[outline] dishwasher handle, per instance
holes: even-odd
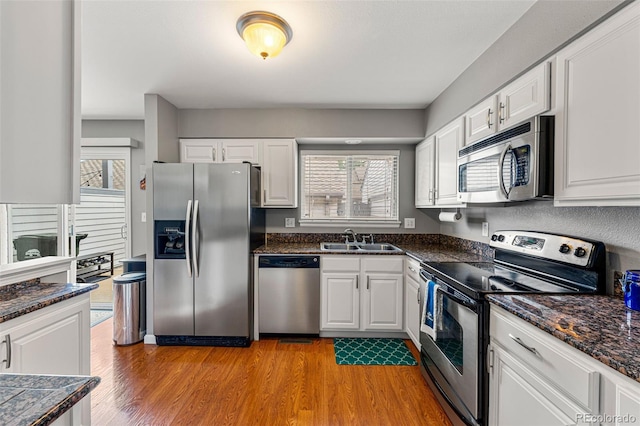
[[[272,255],[268,256],[259,256],[259,268],[302,268],[306,269],[310,268],[319,269],[319,256],[302,256],[280,255]]]

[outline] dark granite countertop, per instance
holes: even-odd
[[[61,416],[90,392],[100,383],[100,378],[92,376],[64,376],[42,375],[0,374],[0,424],[7,425],[48,425]]]
[[[365,253],[352,251],[348,252],[338,251],[321,251],[319,242],[312,242],[308,243],[300,242],[277,242],[261,246],[255,249],[253,253],[258,255],[267,254],[307,254],[330,255],[336,254],[343,255],[402,255],[407,254],[419,261],[424,262],[430,261],[445,262],[470,262],[491,261],[490,257],[470,252],[468,249],[436,244],[429,244],[411,243],[407,244],[397,243],[392,243],[403,251],[399,252],[369,252]]]
[[[591,295],[490,295],[486,298],[492,303],[510,312],[623,374],[640,382],[640,312],[627,309],[622,299],[613,296]]]
[[[45,283],[29,281],[23,283],[11,284],[0,287],[0,323],[4,322],[51,305],[71,298],[98,288],[98,284],[53,283]]]

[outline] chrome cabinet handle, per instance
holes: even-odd
[[[367,282],[366,289],[369,290],[370,288],[370,276],[367,276]]]
[[[504,111],[506,106],[504,103],[500,102],[499,105],[499,109],[498,113],[499,121],[500,124],[504,123],[505,120],[504,115]]]
[[[430,189],[429,192],[428,198],[428,202],[432,202],[433,198],[433,191],[434,193],[433,189]]]
[[[415,273],[416,273],[416,271],[413,267],[409,266],[409,268],[408,266],[409,270]]]
[[[487,112],[487,124],[488,128],[491,128],[492,125],[491,120],[491,115],[494,113],[490,110],[492,109],[490,107]]]
[[[4,339],[2,343],[6,343],[6,358],[2,362],[6,363],[6,368],[9,369],[11,365],[12,352],[11,351],[11,341],[10,334],[6,334],[8,335],[5,335],[5,341]]]
[[[185,239],[185,251],[187,268],[188,276],[191,278],[193,274],[192,273],[191,248],[190,245],[191,236],[190,235],[191,228],[192,204],[192,200],[188,200],[186,212]]]
[[[263,191],[263,203],[265,203],[267,198],[267,191],[265,188]]]
[[[522,341],[519,337],[514,336],[510,333],[509,332],[508,336],[520,345],[530,352],[538,356],[541,356],[539,352],[533,347],[529,346]]]
[[[214,163],[216,160],[217,162],[216,157],[216,148],[212,148],[213,158]]]
[[[359,277],[357,274],[355,278],[356,280],[355,279],[356,290],[360,289],[359,288]]]
[[[222,148],[222,162],[225,162],[225,148]]]

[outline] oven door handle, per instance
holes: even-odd
[[[430,273],[423,269],[420,269],[420,276],[425,283],[431,280],[439,284],[437,291],[445,295],[446,295],[456,303],[466,307],[475,312],[477,312],[478,307],[477,302],[465,295],[454,289],[448,284],[443,283],[443,281],[430,274]]]

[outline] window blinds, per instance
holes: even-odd
[[[332,221],[358,220],[363,221],[398,221],[398,165],[399,155],[398,151],[386,152],[371,152],[363,151],[356,154],[329,154],[313,152],[301,152],[303,172],[301,185],[302,189],[301,220]]]

